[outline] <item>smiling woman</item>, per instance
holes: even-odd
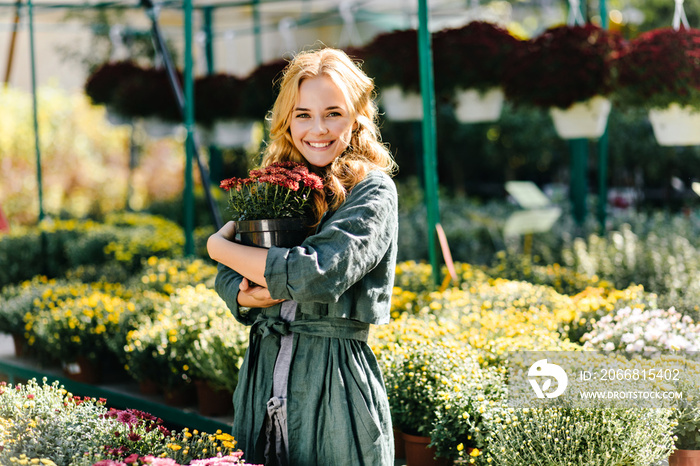
[[[348,148],[352,132],[358,126],[348,108],[341,90],[329,77],[321,76],[303,81],[299,88],[298,104],[294,109],[290,126],[290,130],[293,142],[308,163],[317,167],[325,167]]]
[[[249,459],[271,465],[351,464],[373,466],[394,465],[393,436],[385,385],[375,357],[367,343],[369,325],[388,323],[397,249],[398,221],[396,188],[390,177],[396,166],[388,150],[380,141],[376,124],[377,108],[373,100],[374,84],[345,53],[333,48],[299,54],[287,65],[270,119],[270,141],[263,158],[263,166],[292,162],[300,163],[323,178],[324,189],[313,193],[315,231],[299,246],[265,250],[234,243],[235,228],[229,223],[208,239],[209,255],[220,263],[215,287],[238,321],[251,326],[250,343],[241,370],[234,400],[233,434]]]

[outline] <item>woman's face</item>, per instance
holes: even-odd
[[[296,147],[309,164],[319,167],[324,167],[328,165],[346,149],[351,139],[352,132],[356,125],[356,121],[351,116],[343,95],[341,91],[328,76],[319,76],[306,79],[300,84],[298,100],[292,112],[290,130],[293,142]]]

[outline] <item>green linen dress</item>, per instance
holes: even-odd
[[[325,215],[315,234],[307,238],[301,246],[292,248],[271,248],[268,253],[265,275],[271,297],[297,301],[295,320],[288,323],[280,319],[280,304],[264,309],[238,307],[237,296],[242,276],[221,264],[216,279],[216,289],[238,321],[251,326],[249,347],[240,371],[238,386],[234,395],[234,419],[232,431],[248,462],[264,462],[266,404],[271,397],[274,367],[280,345],[280,335],[293,334],[293,346],[287,393],[288,462],[294,466],[331,465],[389,466],[394,464],[393,434],[385,386],[375,357],[366,342],[369,324],[383,324],[389,321],[397,249],[398,221],[396,187],[388,175],[376,170],[370,172],[352,191],[338,210]]]

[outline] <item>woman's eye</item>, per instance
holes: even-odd
[[[331,112],[327,115],[330,117],[337,117],[342,115],[338,112]]]
[[[300,113],[296,115],[296,118],[309,118],[309,114],[307,113]]]

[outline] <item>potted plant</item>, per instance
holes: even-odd
[[[433,43],[436,92],[455,104],[455,114],[458,120],[465,123],[494,121],[499,118],[504,98],[502,87],[504,71],[510,61],[509,58],[521,42],[504,29],[492,23],[480,21],[474,21],[460,28],[446,29],[435,33]]]
[[[240,110],[240,117],[246,119],[259,121],[264,119],[274,104],[278,91],[277,82],[288,62],[283,59],[278,59],[263,64],[259,66],[243,79],[244,88]]]
[[[187,404],[190,400],[192,380],[203,376],[188,358],[188,350],[192,347],[202,331],[208,329],[228,313],[226,306],[213,289],[201,284],[194,286],[186,286],[179,289],[164,303],[157,309],[158,313],[153,319],[145,319],[137,329],[128,333],[125,347],[127,372],[137,381],[149,378],[154,379],[162,384],[166,404],[181,406]]]
[[[242,116],[242,104],[245,91],[245,81],[233,75],[221,73],[196,78],[194,85],[195,105],[195,119],[201,126],[208,142],[221,147],[235,147],[244,146],[250,142],[252,130],[255,120]]]
[[[308,232],[309,225],[307,219],[311,205],[312,190],[324,189],[320,176],[310,172],[305,165],[293,162],[278,162],[257,170],[250,170],[248,178],[230,178],[222,181],[220,186],[229,192],[228,206],[236,223],[236,230],[240,235],[243,244],[269,248],[270,246],[292,247],[302,243]]]
[[[464,360],[464,370],[442,389],[438,398],[439,402],[436,408],[436,421],[430,434],[432,447],[434,446],[438,455],[455,460],[465,460],[482,457],[488,442],[488,432],[484,420],[489,414],[491,405],[503,403],[506,397],[506,387],[505,370],[496,366],[480,368],[475,356]]]
[[[125,124],[130,122],[129,116],[121,115],[115,108],[115,95],[116,91],[121,84],[143,73],[143,69],[132,61],[128,61],[109,62],[102,65],[95,70],[87,79],[84,86],[84,91],[94,105],[104,105],[106,109],[108,121],[116,125]]]
[[[442,465],[451,463],[447,458],[436,458],[436,447],[429,447],[431,440],[430,435],[437,418],[437,411],[441,403],[443,392],[453,382],[475,367],[469,364],[472,357],[455,343],[444,341],[436,342],[430,341],[410,340],[395,346],[393,353],[383,361],[385,381],[394,426],[401,431],[404,443],[407,466],[433,464]]]
[[[182,122],[182,115],[166,69],[147,68],[137,75],[132,76],[122,82],[115,91],[114,100],[115,109],[120,113],[129,117],[142,119],[145,131],[152,137],[159,138],[171,136],[174,132],[177,125]],[[183,75],[178,71],[177,76],[178,82],[182,85]]]
[[[648,111],[656,139],[660,145],[668,146],[700,144],[700,29],[684,29],[662,28],[646,32],[630,42],[618,59],[619,81],[615,99],[619,104]]]
[[[64,372],[69,378],[85,383],[96,383],[100,381],[102,373],[101,368],[117,361],[111,350],[108,341],[110,337],[118,332],[119,324],[122,314],[128,313],[129,303],[115,294],[110,294],[101,289],[99,285],[65,281],[46,288],[40,299],[35,300],[24,317],[29,343],[45,358],[54,358],[62,364]]]
[[[383,109],[389,119],[396,121],[410,121],[422,119],[422,103],[420,92],[419,59],[418,52],[417,33],[416,29],[408,29],[383,33],[377,36],[368,44],[357,52],[358,57],[364,61],[364,71],[373,78],[379,90],[380,98],[379,104]]]
[[[604,131],[611,106],[608,96],[613,91],[615,58],[621,46],[621,37],[591,24],[580,26],[559,26],[548,29],[539,36],[526,42],[523,47],[518,47],[512,57],[512,62],[505,74],[504,85],[506,97],[516,105],[531,105],[548,109],[554,121],[555,128],[561,137],[566,139],[599,137]],[[566,119],[567,115],[576,118],[570,126]]]
[[[222,415],[232,409],[232,396],[237,385],[239,369],[242,363],[248,343],[248,328],[236,321],[232,315],[228,314],[211,323],[211,327],[202,331],[187,352],[190,363],[201,376],[194,381],[197,389],[199,413],[205,416]]]

